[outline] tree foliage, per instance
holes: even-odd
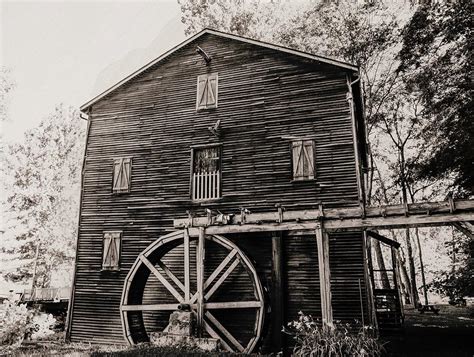
[[[0,66],[0,123],[6,120],[8,107],[9,95],[15,87],[15,83],[12,79],[10,70],[6,67]]]
[[[474,248],[474,242],[467,236],[458,232],[453,232],[452,239],[445,243],[448,253],[452,260],[452,265],[450,270],[446,271],[438,270],[436,276],[429,286],[432,291],[449,298],[450,302],[456,302],[462,299],[466,296],[474,296],[474,259],[470,255]]]
[[[399,54],[401,62],[398,71],[404,76],[410,92],[418,97],[424,108],[423,113],[425,120],[423,131],[423,138],[427,147],[424,159],[417,167],[417,178],[450,178],[452,187],[458,190],[460,194],[469,195],[474,194],[474,135],[472,77],[472,58],[473,40],[472,36],[474,3],[469,0],[456,0],[444,2],[436,2],[432,5],[420,6],[414,14],[403,33],[403,46]]]
[[[81,169],[84,138],[84,122],[80,119],[76,110],[60,105],[52,114],[41,122],[39,126],[26,132],[23,142],[7,145],[3,165],[4,187],[6,198],[7,220],[2,245],[2,276],[13,281],[26,281],[32,277],[36,252],[38,247],[37,281],[35,286],[48,286],[51,272],[57,267],[64,264],[70,264],[73,258],[78,216]]]

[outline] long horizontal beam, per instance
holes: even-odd
[[[199,217],[179,219],[174,220],[174,228],[180,228],[188,227],[191,236],[197,236],[197,227],[206,227],[206,234],[217,234],[255,232],[315,230],[322,221],[326,230],[373,229],[407,228],[418,227],[450,225],[456,222],[470,221],[474,220],[474,200],[460,200],[458,201],[428,202],[405,205],[394,205],[379,207],[368,207],[364,213],[359,207],[330,208],[322,210],[277,211],[272,212],[240,214],[230,217],[227,224],[218,224],[215,217]]]

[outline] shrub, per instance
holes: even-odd
[[[299,316],[297,320],[293,321],[288,324],[289,329],[284,331],[294,337],[296,343],[293,352],[294,356],[328,357],[329,356],[338,357],[342,356],[371,357],[376,357],[381,356],[383,349],[383,345],[374,337],[373,329],[367,326],[363,326],[355,329],[349,324],[342,324],[337,322],[329,326],[323,327],[319,321],[314,321],[312,317],[299,312]]]
[[[1,307],[0,319],[2,323],[0,327],[0,345],[5,346],[18,346],[26,339],[32,339],[45,337],[53,333],[52,329],[55,323],[55,319],[49,314],[42,313],[34,309],[28,309],[25,304],[18,305],[14,302],[7,300],[6,299]]]

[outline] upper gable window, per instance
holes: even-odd
[[[314,179],[315,175],[314,164],[314,142],[311,140],[296,140],[291,143],[292,153],[293,179],[296,180],[309,180]]]
[[[218,77],[217,73],[213,74],[209,74],[203,75],[198,76],[197,85],[197,94],[196,109],[198,110],[214,108],[217,108],[218,96]]]
[[[114,159],[113,174],[113,193],[125,193],[130,192],[130,185],[131,167],[132,161],[131,163],[131,158],[120,158]]]

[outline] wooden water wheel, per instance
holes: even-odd
[[[264,316],[264,301],[263,290],[256,271],[248,257],[229,239],[216,235],[205,235],[203,229],[198,237],[189,237],[187,230],[164,235],[153,243],[138,256],[125,280],[121,301],[121,319],[125,337],[130,344],[149,341],[149,333],[166,330],[170,313],[178,309],[179,304],[189,304],[197,319],[197,336],[218,338],[225,349],[232,352],[252,352],[261,335]]]

